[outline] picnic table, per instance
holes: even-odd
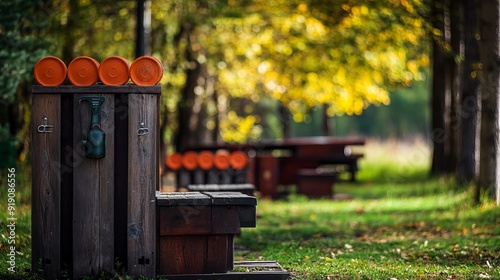
[[[299,184],[299,189],[305,190],[313,188],[310,180],[320,177],[326,184],[324,188],[328,187],[329,182],[337,181],[339,173],[346,172],[350,174],[350,180],[355,182],[358,169],[358,161],[363,155],[352,151],[352,146],[361,146],[365,145],[365,139],[360,137],[306,137],[272,140],[241,144],[224,143],[200,145],[189,147],[185,150],[195,151],[210,150],[214,151],[223,149],[230,151],[238,150],[247,152],[251,159],[248,168],[248,183],[253,183],[263,196],[276,196],[278,192],[277,185],[284,185]],[[325,190],[318,192],[317,196],[327,196]],[[316,196],[312,191],[311,196]]]

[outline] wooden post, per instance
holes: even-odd
[[[101,128],[106,134],[106,156],[101,159],[90,159],[85,157],[83,141],[90,127],[90,107],[88,102],[79,102],[80,97],[103,96],[100,94],[76,94],[74,100],[74,157],[82,159],[78,166],[75,166],[73,173],[73,256],[74,263],[73,270],[74,279],[92,275],[97,277],[102,271],[111,272],[114,268],[114,157],[114,95],[106,95],[105,100],[101,107]]]
[[[156,225],[155,206],[155,191],[159,186],[159,164],[158,117],[158,94],[129,94],[129,134],[128,138],[129,148],[129,157],[128,172],[129,176],[128,189],[128,211],[127,234],[128,256],[128,271],[133,276],[155,277],[156,245],[155,229]]]
[[[33,271],[37,272],[43,270],[42,274],[44,279],[55,279],[59,277],[60,273],[60,217],[61,213],[60,204],[61,161],[60,132],[61,121],[60,110],[60,96],[47,94],[33,95],[32,128],[32,149],[32,261]]]

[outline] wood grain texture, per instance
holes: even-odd
[[[212,216],[211,207],[205,207],[201,208],[190,205],[180,205],[182,206],[166,207],[160,207],[159,214],[160,212],[160,219],[159,230],[160,236],[167,235],[194,235],[211,234],[212,230]]]
[[[92,94],[97,94],[101,93],[112,94],[116,93],[137,94],[137,93],[144,94],[161,94],[161,85],[149,86],[138,86],[130,84],[118,86],[99,85],[85,86],[63,85],[58,86],[54,87],[50,87],[35,85],[33,87],[33,94],[73,94],[77,93]]]
[[[158,129],[158,95],[152,94],[130,94],[128,112],[129,124],[128,133],[129,155],[128,174],[129,178],[128,187],[128,218],[127,222],[128,272],[133,276],[155,277],[156,244],[155,191],[159,186],[158,153],[159,142]],[[149,131],[144,135],[139,135],[139,130],[142,122]]]
[[[61,170],[60,157],[61,153],[60,146],[60,96],[56,95],[39,95],[33,96],[32,111],[32,163],[33,167],[32,172],[32,263],[33,271],[43,269],[43,278],[48,279],[54,279],[60,276],[60,215],[61,211],[60,206],[60,196]],[[52,132],[48,133],[39,133],[37,130],[38,125],[44,124],[43,117],[47,118],[46,124],[53,125]]]
[[[160,251],[162,255],[160,256],[159,269],[159,274],[197,274],[206,272],[206,262],[208,250],[207,249],[207,236],[203,235],[192,235],[190,236],[166,236],[160,237]]]
[[[79,102],[79,98],[85,96],[101,96],[93,94],[76,94],[74,100],[74,146],[74,158],[80,159],[74,167],[73,174],[73,273],[74,278],[80,278],[84,276],[95,276],[103,272],[112,272],[114,268],[114,242],[113,238],[114,230],[113,196],[114,186],[114,152],[112,148],[114,144],[114,97],[108,94],[101,108],[101,128],[106,134],[106,156],[101,159],[90,159],[85,157],[85,151],[82,140],[90,128],[90,106],[85,102]]]
[[[224,273],[228,271],[228,267],[230,263],[231,269],[233,264],[232,253],[233,249],[232,244],[232,236],[228,235],[220,234],[216,234],[207,236],[207,251],[206,268],[206,272],[213,273]],[[231,253],[228,252],[231,251]]]

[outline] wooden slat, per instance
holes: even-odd
[[[207,235],[199,236],[195,235],[193,236],[166,236],[160,237],[160,246],[159,270],[160,274],[195,274],[204,273],[206,270],[206,263],[208,250],[207,249]],[[198,278],[189,278],[193,280]]]
[[[138,93],[147,94],[155,94],[159,95],[161,92],[161,85],[149,86],[139,86],[129,84],[125,85],[117,86],[100,85],[84,86],[62,85],[54,87],[50,87],[42,86],[37,85],[33,86],[33,94],[68,94],[81,93],[90,94],[101,93],[112,94],[119,93],[134,94]]]
[[[32,163],[33,167],[32,174],[32,263],[33,271],[43,270],[43,278],[48,279],[54,279],[59,277],[60,271],[60,182],[60,122],[61,118],[60,113],[60,95],[39,95],[33,96],[32,115]],[[39,133],[36,127],[44,123],[43,118],[47,117],[47,124],[53,125],[52,132],[48,133]]]
[[[233,259],[232,252],[233,248],[229,246],[230,241],[232,245],[232,238],[230,235],[220,234],[216,234],[207,236],[207,250],[206,269],[205,273],[224,273],[228,271],[228,268],[232,270],[232,265]],[[230,249],[231,253],[227,253]],[[230,263],[230,267],[228,267]]]
[[[159,232],[161,236],[166,235],[193,235],[210,234],[212,230],[212,225],[211,221],[212,217],[211,207],[197,207],[190,205],[182,205],[184,206],[164,207],[160,207],[160,217]]]
[[[87,133],[90,126],[90,107],[88,102],[79,102],[80,97],[87,96],[100,96],[95,94],[87,94],[83,95],[77,94],[74,99],[74,158],[81,158],[80,164],[74,166],[73,177],[73,272],[74,278],[99,274],[103,271],[110,272],[114,269],[114,242],[113,238],[114,228],[113,202],[114,180],[113,166],[114,162],[114,153],[112,148],[114,144],[113,131],[114,111],[114,100],[112,96],[107,95],[106,99],[101,108],[101,127],[106,134],[106,156],[101,159],[89,159],[85,157],[85,150],[82,142],[83,133]]]
[[[159,186],[158,153],[158,95],[150,94],[129,94],[129,138],[129,156],[128,173],[129,177],[128,190],[128,220],[127,225],[128,271],[133,276],[155,277],[155,250],[156,246],[155,225],[155,191]],[[142,136],[138,134],[141,122],[149,129],[148,133]]]

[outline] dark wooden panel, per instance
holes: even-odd
[[[128,163],[128,174],[129,178],[128,189],[128,220],[127,225],[128,271],[133,276],[155,277],[155,249],[156,245],[155,224],[155,192],[159,185],[158,152],[158,95],[150,94],[130,94],[128,112],[129,122],[128,133],[129,156]],[[140,131],[141,127],[149,129],[146,134],[144,129]]]
[[[240,225],[238,213],[236,206],[212,206],[212,234],[238,234],[240,231]]]
[[[73,152],[73,94],[62,94],[61,97],[61,158],[61,209],[65,209],[61,213],[61,265],[62,269],[71,269],[73,265],[73,254],[72,250],[73,238],[73,181],[73,168],[83,159],[79,158],[74,158]]]
[[[128,84],[126,85],[116,86],[100,85],[84,86],[64,85],[53,87],[40,86],[38,85],[33,86],[33,93],[36,94],[70,94],[74,93],[97,94],[105,93],[108,94],[122,93],[131,94],[161,94],[161,85],[149,86],[139,86]]]
[[[210,234],[212,230],[212,212],[210,206],[206,206],[180,205],[182,206],[160,207],[160,218],[159,231],[161,236],[166,235],[191,235]]]
[[[277,192],[278,180],[279,174],[279,170],[278,159],[270,155],[262,155],[257,158],[257,166],[256,171],[258,170],[256,177],[257,184],[256,187],[263,197],[276,197],[278,193]]]
[[[115,160],[114,171],[114,210],[115,216],[114,225],[114,252],[116,262],[122,264],[121,269],[127,262],[127,217],[128,175],[128,94],[117,94],[115,97],[115,102],[114,119],[115,123],[114,136],[114,156]]]
[[[43,270],[43,277],[46,279],[54,279],[59,277],[60,269],[60,252],[61,248],[60,239],[60,183],[61,178],[60,161],[61,156],[60,143],[60,127],[61,123],[60,108],[60,95],[39,95],[33,96],[32,115],[32,163],[33,167],[32,174],[32,263],[33,271]],[[37,127],[43,124],[53,125],[50,133],[41,133],[37,131]],[[41,267],[38,265],[41,261]]]
[[[73,241],[73,262],[73,273],[75,278],[91,275],[97,275],[104,271],[111,272],[114,267],[114,243],[113,236],[114,228],[113,201],[114,179],[113,169],[114,159],[114,152],[112,148],[114,143],[114,96],[107,96],[101,108],[101,127],[106,134],[106,156],[101,159],[90,159],[85,157],[82,140],[90,128],[90,105],[86,102],[79,103],[79,98],[85,96],[99,96],[91,94],[76,94],[74,98],[74,157],[82,158],[81,162],[74,167],[73,176]]]
[[[223,273],[228,271],[228,264],[233,262],[232,257],[232,253],[228,255],[228,251],[234,249],[231,247],[230,249],[229,243],[233,239],[228,235],[220,234],[216,234],[207,236],[207,250],[206,269],[205,273]],[[229,256],[232,259],[228,259]]]
[[[106,154],[105,158],[99,160],[99,221],[99,267],[105,271],[113,271],[114,267],[114,185],[115,187],[114,178],[115,151],[113,148],[114,144],[115,130],[114,109],[115,111],[115,97],[112,95],[105,95],[106,99],[102,106],[101,113],[101,128],[106,134]]]
[[[191,235],[193,236],[164,236],[160,237],[160,255],[159,270],[160,274],[197,274],[206,272],[207,246],[207,236]]]

